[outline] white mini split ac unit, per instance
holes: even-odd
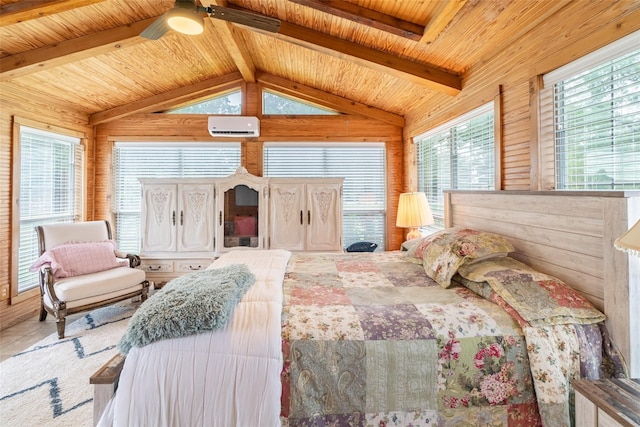
[[[245,116],[210,116],[208,119],[208,129],[211,136],[218,137],[256,137],[260,135],[259,120],[257,117]]]

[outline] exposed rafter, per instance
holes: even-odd
[[[284,21],[282,21],[278,33],[265,32],[257,30],[263,34],[273,37],[317,51],[344,59],[375,70],[384,72],[426,87],[433,90],[456,96],[462,89],[461,77],[427,64],[422,64],[335,37],[304,27]]]
[[[0,59],[0,81],[4,81],[45,69],[54,67],[75,61],[106,53],[147,41],[138,35],[157,18],[152,18],[127,25],[118,27],[108,30],[74,39],[64,41],[60,43],[5,57]]]
[[[79,7],[101,2],[105,0],[32,0],[30,1],[22,1],[6,4],[0,6],[0,27],[34,19],[49,15],[55,14]]]
[[[434,41],[438,36],[447,26],[462,7],[466,4],[467,0],[449,0],[441,2],[441,6],[434,16],[426,26],[422,40],[422,42],[430,43]]]
[[[219,37],[219,42],[220,46],[224,46],[236,65],[236,66],[246,82],[252,83],[256,81],[255,72],[255,65],[247,47],[245,43],[237,33],[233,25],[229,22],[216,19],[210,19]],[[226,1],[220,0],[213,0],[210,5],[226,6]]]
[[[295,82],[265,73],[258,73],[258,80],[264,87],[273,89],[288,95],[331,108],[342,112],[356,114],[382,121],[401,127],[404,127],[404,117],[394,114],[359,103],[352,100],[335,95]]]
[[[151,113],[172,107],[179,103],[185,103],[189,101],[194,100],[229,89],[243,81],[241,74],[236,72],[231,74],[199,82],[195,84],[153,96],[97,113],[91,115],[89,119],[89,125],[95,125],[111,121],[130,115],[138,113]]]
[[[289,0],[292,2],[343,18],[383,31],[402,37],[417,41],[421,39],[426,28],[418,24],[400,19],[390,15],[384,14],[374,10],[365,8],[352,3],[340,0],[323,1],[321,0]]]

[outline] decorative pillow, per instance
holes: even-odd
[[[118,261],[115,255],[116,244],[112,241],[97,242],[72,243],[60,245],[45,251],[29,269],[32,272],[38,271],[42,265],[48,265],[52,268],[54,277],[59,278],[70,277],[93,273],[119,267],[126,267],[127,263]]]
[[[540,326],[566,324],[588,324],[597,323],[605,320],[605,316],[586,299],[575,290],[557,278],[540,272],[529,266],[510,257],[501,257],[482,261],[462,266],[458,273],[463,279],[462,284],[482,295],[496,294],[501,298],[532,326]],[[478,284],[482,285],[479,290]]]
[[[513,247],[504,237],[491,233],[459,227],[455,227],[440,231],[426,237],[414,247],[413,256],[421,258],[426,274],[433,279],[443,287],[448,287],[453,276],[463,264],[483,259],[506,256],[510,252],[514,251]]]

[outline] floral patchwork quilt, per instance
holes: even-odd
[[[426,275],[422,265],[411,261],[403,252],[375,252],[338,254],[296,254],[290,259],[284,282],[284,305],[282,323],[284,366],[282,377],[282,421],[285,426],[442,426],[465,425],[501,426],[535,426],[541,424],[524,334],[518,323],[502,308],[463,286],[455,285],[444,289]]]
[[[427,276],[420,262],[402,252],[376,252],[372,253],[322,254],[301,253],[292,256],[285,275],[282,329],[284,362],[281,418],[284,426],[452,426],[467,425],[498,426],[568,426],[572,424],[570,382],[575,377],[594,379],[621,367],[606,367],[613,360],[603,358],[608,344],[601,314],[569,288],[513,260],[501,259],[463,268],[449,287],[445,289]]]

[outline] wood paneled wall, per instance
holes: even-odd
[[[398,249],[403,241],[403,230],[395,228],[395,221],[398,199],[404,188],[403,169],[402,128],[367,118],[343,115],[330,116],[289,117],[271,116],[261,118],[260,138],[231,139],[233,141],[242,141],[242,164],[251,173],[262,177],[262,148],[264,142],[292,141],[297,142],[352,142],[357,143],[384,142],[386,146],[387,170],[387,249]],[[96,128],[96,139],[95,212],[96,218],[111,218],[111,152],[114,141],[212,141],[207,129],[207,117],[200,115],[169,115],[143,114],[101,125]],[[229,141],[230,139],[214,138],[220,141]]]
[[[13,159],[13,122],[17,120],[42,129],[63,129],[85,135],[83,142],[85,148],[86,168],[85,173],[89,183],[93,182],[93,129],[88,124],[88,117],[76,111],[71,107],[57,104],[51,100],[38,98],[36,90],[32,93],[15,93],[4,88],[0,92],[0,252],[0,330],[28,317],[35,317],[39,311],[39,289],[34,289],[21,296],[19,303],[9,304],[11,295],[10,289],[11,277],[15,272],[12,264],[13,246],[18,238],[17,232],[12,225],[18,219],[13,217],[13,207],[19,203],[12,191],[13,182],[12,180],[13,168],[19,167],[19,159]],[[86,216],[91,219],[92,211],[93,190],[90,184],[87,190]]]
[[[464,73],[462,90],[455,98],[441,93],[437,101],[426,104],[418,102],[405,115],[405,130],[406,180],[412,190],[416,188],[415,158],[412,138],[492,100],[502,86],[502,186],[501,190],[544,190],[538,186],[538,162],[537,120],[535,84],[537,76],[553,70],[612,42],[634,31],[640,30],[640,10],[635,10],[632,3],[603,1],[594,3],[598,10],[585,9],[581,1],[570,3],[533,30],[525,34],[514,43],[477,63]]]

